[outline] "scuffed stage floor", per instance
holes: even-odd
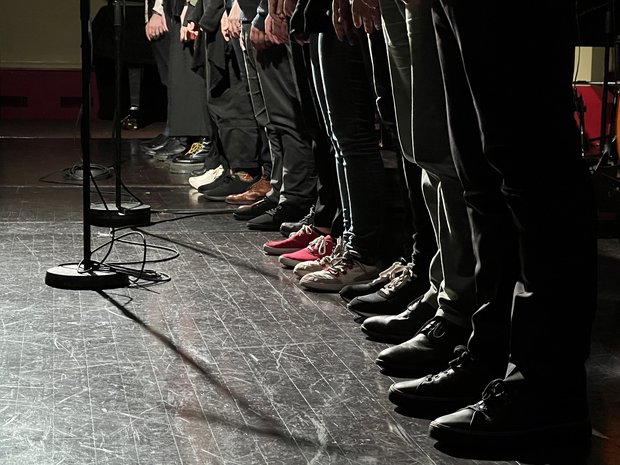
[[[148,259],[163,259],[178,251],[176,260],[147,264],[147,268],[170,275],[171,282],[145,288],[136,286],[103,292],[55,290],[43,284],[46,270],[61,263],[79,261],[82,256],[81,193],[79,186],[65,184],[60,171],[79,160],[79,143],[71,139],[0,139],[0,464],[163,464],[347,464],[426,465],[534,463],[617,465],[620,460],[620,243],[611,239],[600,239],[600,299],[591,360],[589,364],[594,432],[590,450],[549,450],[501,451],[494,454],[441,450],[427,436],[428,420],[409,418],[396,413],[386,395],[391,379],[380,374],[373,360],[384,345],[366,340],[339,296],[302,291],[291,272],[280,267],[276,259],[263,254],[261,245],[276,235],[249,231],[229,214],[217,213],[185,218],[176,213],[155,213],[152,221],[172,220],[142,229],[147,244],[167,247],[172,250],[149,249]],[[185,186],[186,175],[170,175],[164,163],[157,163],[138,153],[134,142],[124,141],[124,180],[154,210],[223,209],[227,205],[203,201]],[[110,261],[138,261],[143,251],[139,246],[115,244]],[[94,161],[109,164],[110,142],[93,141]],[[94,247],[108,240],[106,228],[92,228]],[[138,234],[127,238],[139,242]]]

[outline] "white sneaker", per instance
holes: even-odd
[[[331,263],[334,259],[342,256],[343,252],[342,239],[338,238],[335,246],[331,254],[320,258],[322,259],[302,262],[295,265],[293,271],[295,275],[301,278],[308,274],[328,268]]]
[[[337,292],[341,290],[345,285],[366,283],[371,281],[377,277],[381,270],[378,266],[364,264],[347,252],[341,257],[334,259],[327,269],[308,274],[301,278],[300,283],[304,288],[318,291]]]
[[[196,189],[200,187],[211,183],[220,178],[224,173],[224,166],[220,165],[214,168],[199,176],[190,177],[188,181],[190,185]]]

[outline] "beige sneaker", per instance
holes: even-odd
[[[371,281],[377,277],[381,270],[378,266],[364,264],[347,252],[342,256],[332,260],[328,268],[308,274],[301,278],[300,283],[304,288],[312,290],[331,292],[338,292],[346,285],[363,283]]]
[[[330,255],[323,257],[319,260],[315,260],[298,263],[294,267],[293,271],[295,275],[301,278],[308,274],[328,268],[332,261],[336,258],[341,257],[343,252],[342,239],[338,237],[335,247]]]

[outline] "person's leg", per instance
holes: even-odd
[[[281,166],[282,177],[278,207],[275,211],[267,213],[248,222],[248,228],[253,229],[277,230],[283,221],[300,220],[307,212],[316,199],[316,172],[314,158],[312,154],[312,140],[304,121],[300,105],[300,96],[293,63],[293,52],[297,45],[293,44],[273,45],[262,51],[254,50],[260,86],[264,99],[268,120],[274,131],[274,138],[270,140],[273,158],[273,172],[278,172]],[[276,159],[281,153],[281,160]]]
[[[387,372],[397,372],[409,376],[424,375],[430,370],[442,371],[453,357],[454,346],[465,343],[471,326],[471,316],[476,308],[474,277],[475,262],[471,242],[471,231],[463,196],[463,189],[453,162],[447,128],[445,100],[431,14],[430,3],[418,2],[412,12],[399,3],[394,11],[394,3],[386,0],[386,8],[382,8],[389,52],[395,48],[391,61],[399,133],[403,147],[405,156],[411,157],[427,174],[424,196],[432,220],[440,251],[443,279],[437,294],[438,311],[436,317],[411,340],[382,352],[376,362]],[[410,112],[406,113],[398,104],[400,99],[411,102]],[[399,11],[406,28],[397,23]],[[409,68],[411,86],[406,79],[407,63]],[[408,133],[410,142],[402,140]],[[408,131],[403,128],[408,124]]]
[[[180,22],[178,18],[167,18],[170,38],[170,50],[168,84],[168,122],[171,136],[211,137],[211,126],[206,104],[206,91],[204,79],[191,69],[193,58],[193,44],[183,43],[176,39],[180,36]]]
[[[471,218],[480,237],[476,244],[480,270],[486,270],[479,278],[479,291],[488,298],[498,297],[482,307],[474,317],[475,326],[470,346],[487,355],[493,350],[505,350],[506,341],[484,344],[495,339],[488,334],[495,330],[497,319],[510,317],[511,307],[507,305],[509,281],[501,287],[491,281],[490,271],[503,259],[514,263],[515,248],[505,250],[491,226],[501,218],[506,222],[502,227],[518,240],[519,264],[514,273],[519,281],[514,298],[510,331],[510,363],[505,380],[491,383],[485,391],[485,399],[478,405],[438,419],[431,424],[431,434],[441,440],[483,440],[500,433],[507,439],[587,438],[590,434],[587,409],[585,362],[589,352],[590,330],[596,302],[596,259],[595,212],[590,181],[580,156],[579,143],[573,115],[571,86],[574,48],[574,4],[548,1],[537,4],[536,16],[509,4],[481,1],[465,6],[457,2],[441,1],[445,39],[439,41],[443,61],[451,65],[457,60],[462,67],[461,80],[466,79],[475,112],[482,157],[501,179],[492,187],[471,176],[468,203],[479,212]],[[501,398],[501,405],[486,421],[470,423],[471,416]],[[555,135],[534,145],[522,132],[522,123],[526,119],[530,132]],[[537,69],[545,76],[546,86],[533,85],[526,75],[526,67]],[[451,125],[463,116],[448,98]],[[505,76],[511,76],[511,85],[500,90],[493,84]],[[496,211],[499,197],[510,211],[510,217]],[[463,167],[474,169],[476,161],[461,154]],[[523,41],[514,36],[526,26],[528,33]],[[525,102],[537,102],[533,112]],[[562,162],[550,154],[562,154]],[[503,291],[497,297],[493,294],[498,288]],[[496,302],[507,306],[498,309]]]

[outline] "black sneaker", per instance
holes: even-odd
[[[416,415],[428,415],[437,416],[463,407],[480,399],[484,388],[495,377],[487,367],[472,357],[464,346],[457,346],[454,351],[456,358],[449,362],[449,368],[439,373],[416,379],[395,383],[389,389],[388,397],[390,401],[399,407],[402,411]]]
[[[288,237],[292,234],[300,230],[305,225],[312,226],[314,221],[315,213],[315,206],[311,206],[310,210],[301,220],[294,222],[286,222],[282,223],[280,227],[280,231],[283,236]]]
[[[589,417],[586,396],[571,398],[558,391],[553,395],[544,396],[532,389],[526,391],[521,389],[512,382],[497,379],[489,383],[482,394],[482,401],[431,421],[429,432],[431,437],[445,445],[472,448],[495,449],[505,447],[515,447],[530,448],[535,445],[539,446],[585,444],[591,437],[592,429]]]
[[[253,177],[248,173],[244,171],[239,171],[233,174],[225,176],[218,185],[210,189],[199,189],[203,194],[206,199],[213,201],[224,201],[228,195],[239,194],[249,189],[258,179]]]
[[[340,292],[340,295],[347,303],[358,297],[364,295],[371,294],[379,290],[390,282],[404,271],[406,267],[406,262],[402,259],[392,264],[389,268],[388,268],[380,273],[376,279],[369,283],[345,286]]]
[[[240,207],[235,211],[234,211],[233,215],[236,220],[247,221],[262,215],[268,211],[277,207],[277,203],[274,202],[266,198],[265,198],[250,205],[245,205]]]
[[[297,221],[302,218],[306,210],[297,207],[286,205],[278,205],[277,207],[272,209],[257,217],[252,219],[247,222],[247,227],[252,230],[271,231],[279,231],[283,222],[292,222]]]
[[[424,294],[429,288],[429,281],[414,274],[411,266],[408,265],[405,269],[388,283],[376,292],[354,298],[347,306],[349,310],[365,318],[378,315],[392,315],[401,313],[411,301]]]
[[[406,310],[398,315],[380,316],[370,317],[363,322],[361,329],[370,339],[380,342],[393,343],[399,344],[409,340],[423,327],[426,322],[436,314],[436,309],[423,301],[421,297],[408,305]]]
[[[423,376],[428,373],[437,373],[446,368],[453,356],[454,348],[459,345],[465,345],[470,331],[436,315],[411,339],[396,346],[391,347],[380,352],[376,361],[383,374],[390,376],[413,378]]]
[[[152,156],[157,160],[164,161],[172,157],[185,151],[187,142],[187,138],[170,137],[164,146],[159,149],[155,150],[150,150],[145,153]]]
[[[169,138],[170,137],[163,134],[160,134],[154,138],[145,141],[141,141],[139,144],[140,149],[145,152],[151,151],[155,151],[161,148],[165,145]]]

